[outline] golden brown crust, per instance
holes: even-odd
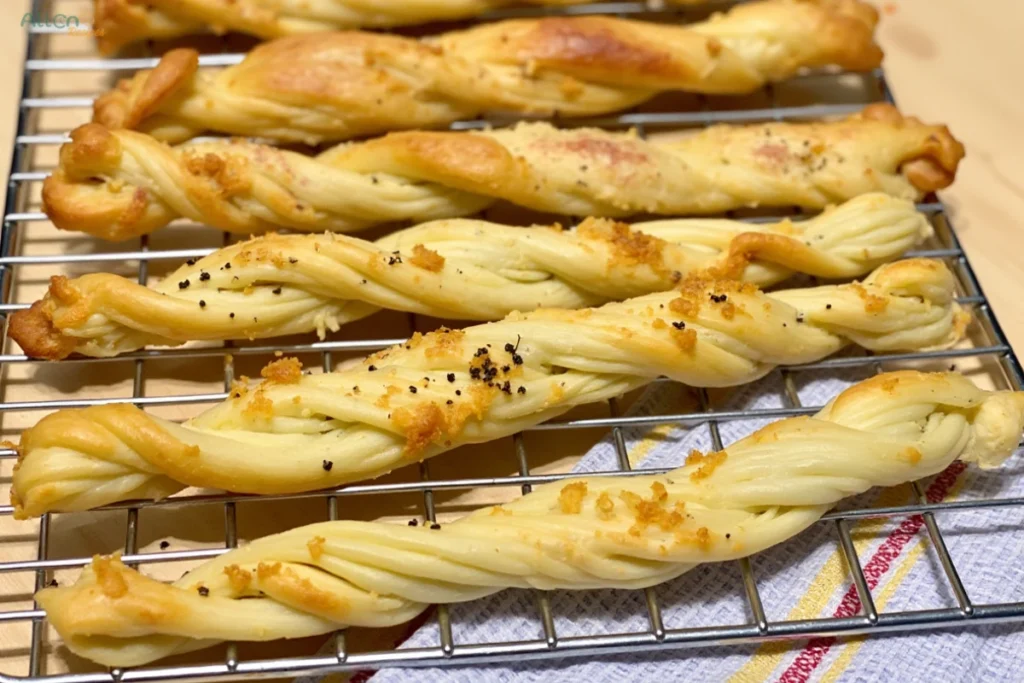
[[[285,37],[257,47],[242,62],[216,74],[195,72],[195,52],[175,50],[166,55],[155,70],[139,73],[99,99],[94,120],[112,127],[134,128],[171,142],[180,142],[208,130],[316,144],[403,129],[434,128],[461,119],[496,114],[582,116],[603,114],[632,107],[664,91],[740,94],[789,77],[801,69],[831,66],[861,71],[879,66],[882,55],[874,40],[875,20],[860,9],[861,1],[799,2],[792,0],[763,0],[740,5],[703,23],[681,26],[598,16],[555,17],[494,22],[421,40],[373,33],[339,32]]]
[[[154,70],[149,72],[137,92],[132,92],[133,81],[121,80],[115,89],[100,96],[94,103],[93,121],[111,129],[122,128],[135,128],[147,117],[153,114],[193,78],[198,69],[199,55],[197,51],[185,48],[178,48],[165,53]]]
[[[179,216],[232,232],[253,234],[279,226],[305,231],[353,231],[381,223],[468,215],[501,200],[543,212],[614,217],[636,214],[710,214],[751,206],[800,206],[819,209],[877,190],[911,200],[952,179],[964,149],[943,126],[929,126],[888,108],[875,107],[843,121],[714,126],[679,141],[660,143],[590,128],[557,129],[541,122],[482,132],[400,132],[358,144],[340,145],[314,157],[244,142],[195,144],[171,148],[135,131],[109,131],[94,123],[77,129],[61,152],[61,164],[44,186],[44,208],[59,228],[82,230],[111,240],[148,233]]]
[[[17,342],[27,355],[36,358],[42,358],[50,360],[60,360],[72,354],[76,349],[78,342],[74,337],[63,335],[53,324],[49,309],[53,305],[47,300],[35,301],[29,309],[17,311],[9,317],[8,328],[8,335]]]
[[[917,155],[902,163],[901,170],[910,182],[923,193],[931,192],[948,187],[954,180],[959,163],[965,156],[965,147],[954,137],[946,125],[930,127],[934,130],[922,141]],[[866,120],[883,121],[898,127],[925,125],[916,117],[903,116],[895,106],[885,103],[879,103],[867,106],[860,115]]]

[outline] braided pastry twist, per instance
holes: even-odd
[[[995,467],[1013,452],[1024,427],[1024,393],[986,392],[955,373],[926,374],[907,371],[880,375],[847,389],[815,416],[783,419],[713,455],[690,454],[686,465],[665,475],[581,479],[547,484],[507,505],[482,509],[439,529],[373,522],[335,521],[311,525],[254,541],[199,566],[172,584],[163,584],[125,567],[118,558],[96,558],[74,586],[44,589],[35,597],[71,651],[108,666],[132,666],[220,641],[265,640],[311,636],[350,626],[387,626],[410,619],[431,603],[465,602],[511,587],[547,589],[642,588],[669,580],[701,563],[739,559],[780,543],[811,525],[841,499],[878,486],[890,486],[938,473],[957,458]]]
[[[912,259],[880,267],[865,282],[763,293],[751,284],[695,278],[684,281],[680,291],[661,292],[582,311],[544,309],[461,330],[444,330],[421,336],[367,358],[361,365],[327,374],[303,375],[297,359],[278,360],[262,370],[266,381],[252,389],[243,384],[233,388],[229,399],[181,425],[157,418],[129,405],[104,405],[50,414],[22,435],[11,495],[17,518],[25,518],[53,510],[83,510],[126,499],[163,497],[190,485],[263,495],[314,490],[373,477],[466,444],[495,440],[560,415],[575,406],[617,396],[663,376],[698,387],[730,386],[755,381],[777,366],[815,362],[851,343],[876,351],[915,350],[948,346],[961,338],[970,316],[953,301],[955,278],[940,261]]]
[[[93,356],[111,356],[150,345],[176,345],[187,341],[271,337],[331,329],[386,308],[450,319],[497,320],[512,312],[543,308],[581,308],[672,288],[682,277],[704,270],[766,287],[798,272],[831,279],[858,277],[897,257],[931,233],[929,221],[910,202],[875,193],[861,196],[807,221],[759,225],[716,219],[679,219],[629,225],[593,218],[568,231],[555,227],[509,227],[476,220],[456,219],[429,223],[395,233],[373,243],[331,233],[312,235],[268,235],[228,247],[183,266],[152,288],[113,274],[95,273],[73,279],[53,277],[47,297],[10,317],[8,333],[30,356],[58,359],[75,352]]]
[[[218,33],[241,32],[267,39],[288,35],[363,27],[378,28],[405,26],[429,22],[472,18],[491,10],[511,5],[552,6],[569,6],[589,3],[593,0],[307,0],[285,3],[279,0],[111,0],[95,0],[94,24],[101,52],[110,53],[124,45],[145,39],[166,39],[212,31]],[[669,5],[702,5],[707,0],[666,0]],[[817,0],[831,3],[844,0]]]
[[[752,92],[771,82],[786,79],[802,68],[836,65],[849,70],[869,70],[881,64],[882,53],[872,38],[878,13],[858,0],[818,3],[790,0],[766,0],[739,5],[726,14],[687,27],[598,16],[568,17],[503,21],[421,40],[373,33],[325,33],[284,38],[256,47],[241,63],[220,71],[198,70],[199,53],[191,49],[171,50],[154,70],[141,72],[96,100],[94,120],[110,128],[133,128],[167,141],[184,141],[208,130],[315,144],[402,129],[431,128],[486,114],[586,116],[630,108],[666,90],[719,94]]]
[[[748,206],[799,206],[817,209],[875,190],[911,200],[951,183],[964,150],[944,126],[930,126],[902,116],[891,105],[872,105],[859,114],[838,122],[716,126],[676,142],[647,142],[631,135],[591,129],[560,130],[543,123],[521,124],[513,128],[478,132],[403,132],[357,144],[340,145],[314,157],[243,142],[215,142],[169,147],[137,132],[86,124],[72,132],[72,141],[61,148],[59,166],[43,185],[43,208],[57,227],[117,240],[149,233],[181,217],[229,231],[248,234],[286,227],[301,231],[350,232],[381,223],[466,216],[502,200],[535,210],[563,215],[616,217],[637,214],[710,214]]]

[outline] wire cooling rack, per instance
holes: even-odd
[[[541,629],[534,640],[500,643],[454,643],[451,615],[443,605],[436,609],[440,641],[432,648],[355,650],[339,631],[331,648],[300,656],[243,656],[232,643],[202,660],[138,669],[67,673],[47,671],[45,615],[31,602],[30,592],[47,584],[56,572],[88,564],[88,552],[56,557],[50,540],[55,519],[74,515],[46,515],[38,522],[13,527],[23,543],[30,528],[31,556],[12,560],[0,536],[0,577],[26,576],[24,594],[0,595],[0,627],[19,627],[25,645],[19,671],[1,667],[0,681],[32,679],[77,683],[155,680],[239,680],[399,666],[446,666],[643,652],[799,638],[885,633],[1024,621],[1024,602],[975,604],[966,590],[934,516],[971,509],[1024,505],[1024,498],[930,502],[915,482],[912,504],[883,508],[848,509],[827,514],[819,523],[833,526],[860,602],[860,613],[851,617],[781,621],[767,619],[750,561],[738,561],[748,613],[746,622],[703,628],[666,628],[655,591],[644,591],[650,627],[640,632],[560,638],[547,596],[536,593]],[[61,72],[124,73],[154,65],[154,57],[100,59],[84,54],[54,55],[51,49],[52,28],[34,27],[29,34],[21,98],[0,242],[0,313],[5,314],[29,305],[17,292],[32,286],[30,268],[133,268],[143,284],[157,266],[207,254],[216,246],[156,245],[145,236],[126,249],[86,238],[85,248],[39,250],[29,232],[46,218],[32,206],[33,190],[50,170],[40,151],[63,143],[67,129],[50,130],[40,121],[47,112],[88,108],[95,93],[53,91],[46,79]],[[941,203],[934,197],[918,205],[931,218],[937,237],[914,255],[945,259],[960,280],[960,300],[977,314],[969,347],[945,351],[873,356],[848,356],[784,370],[785,406],[766,410],[732,411],[716,408],[706,392],[695,392],[698,410],[645,417],[622,416],[613,400],[607,416],[585,417],[540,425],[529,431],[558,432],[596,428],[611,429],[619,466],[610,476],[631,471],[622,428],[655,424],[708,425],[715,449],[722,447],[718,426],[723,421],[786,417],[811,413],[820,407],[802,405],[794,384],[802,373],[972,361],[986,368],[1000,389],[1024,387],[1024,372],[989,306]],[[315,358],[326,372],[340,359],[398,343],[418,324],[410,315],[390,338],[371,337],[285,344],[224,345],[130,353],[111,359],[68,359],[57,367],[92,378],[127,374],[131,390],[124,397],[76,386],[69,393],[19,400],[12,375],[44,364],[11,351],[5,333],[0,365],[0,422],[7,439],[49,410],[114,402],[183,410],[223,399],[225,392],[147,391],[148,387],[192,363],[221,360],[226,391],[240,362],[263,363],[278,351]],[[686,110],[662,105],[587,122],[596,125],[637,128],[641,135],[664,128],[728,122],[816,118],[855,111],[868,102],[893,99],[881,70],[866,74],[811,74],[797,80],[798,93],[789,102],[781,86],[726,104],[696,97]],[[162,501],[117,504],[104,514],[117,516],[123,526],[125,563],[152,566],[214,557],[237,545],[240,533],[236,506],[254,501],[251,496],[193,494]],[[850,534],[849,523],[862,518],[898,518],[919,514],[956,604],[946,608],[909,612],[878,612]],[[435,493],[515,486],[525,494],[534,485],[568,476],[534,472],[524,434],[512,437],[515,475],[433,479],[425,462],[415,480],[354,485],[335,490],[274,497],[276,501],[320,500],[327,519],[337,519],[340,501],[367,496],[417,495],[425,519],[436,519]],[[141,512],[167,507],[176,515],[195,507],[223,509],[224,533],[218,547],[140,552]],[[671,20],[676,16],[655,3],[626,2],[573,7],[570,11],[616,13]],[[236,63],[243,55],[224,50],[202,56],[204,67]],[[811,90],[840,84],[847,95],[808,96]],[[48,16],[53,7],[35,0],[33,16]],[[6,475],[15,452],[2,448],[0,458]],[[0,506],[0,521],[10,521],[11,506]],[[469,121],[452,127],[472,129],[487,122]],[[89,552],[108,552],[116,548],[99,546]],[[521,14],[523,10],[507,10],[499,16]]]

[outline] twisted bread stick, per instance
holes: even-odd
[[[95,27],[101,52],[110,53],[124,45],[144,39],[165,39],[210,31],[225,33],[230,31],[246,33],[266,39],[289,35],[359,27],[382,28],[470,18],[491,10],[510,5],[567,6],[589,3],[593,0],[306,0],[286,3],[279,0],[148,0],[144,3],[137,0],[95,0]],[[707,0],[667,0],[670,5],[698,5]]]
[[[402,129],[435,127],[488,113],[579,116],[600,114],[629,108],[667,90],[720,94],[753,92],[768,82],[789,78],[800,68],[836,65],[848,70],[868,70],[881,64],[882,52],[872,40],[878,13],[858,0],[822,4],[787,0],[767,0],[738,5],[726,15],[686,27],[593,16],[504,21],[423,40],[370,33],[326,33],[285,38],[255,48],[242,63],[219,72],[197,71],[199,54],[190,48],[167,52],[155,70],[141,72],[96,100],[94,120],[110,128],[132,128],[171,142],[187,140],[208,130],[316,144]]]
[[[862,283],[763,293],[751,284],[695,279],[684,281],[681,291],[662,292],[582,311],[544,309],[457,331],[441,330],[369,357],[360,366],[327,374],[303,376],[297,359],[276,361],[262,371],[267,380],[254,389],[239,385],[228,400],[181,425],[150,416],[132,405],[107,405],[52,413],[22,435],[11,495],[17,518],[25,518],[53,510],[82,510],[125,499],[163,497],[189,485],[241,492],[270,494],[313,490],[376,476],[467,443],[479,443],[510,435],[566,412],[574,406],[609,399],[663,376],[695,386],[729,386],[757,380],[775,367],[816,361],[852,343],[875,351],[914,350],[947,346],[961,338],[969,317],[953,300],[955,279],[940,261],[913,259],[882,266]]]
[[[895,258],[931,233],[930,222],[910,202],[878,194],[863,195],[810,220],[757,226],[734,221],[708,219],[670,220],[626,226],[603,219],[589,219],[573,230],[543,227],[521,228],[463,219],[433,222],[405,230],[371,243],[340,235],[270,235],[228,247],[182,267],[150,289],[116,274],[95,273],[71,280],[56,276],[45,299],[9,318],[9,333],[30,356],[58,359],[75,352],[93,356],[111,356],[150,345],[174,345],[191,340],[263,338],[336,328],[385,308],[455,319],[497,320],[512,312],[545,307],[580,308],[672,288],[683,277],[703,269],[763,286],[776,283],[796,271],[826,278],[853,278]]]
[[[118,558],[96,558],[74,586],[44,589],[35,597],[71,651],[108,666],[134,666],[223,640],[266,640],[311,636],[350,626],[387,626],[410,619],[431,603],[467,602],[512,586],[549,589],[642,588],[672,579],[700,563],[734,560],[776,545],[807,528],[839,500],[877,486],[890,486],[938,473],[957,458],[995,467],[1012,453],[1024,428],[1024,393],[982,391],[958,374],[901,372],[878,376],[847,389],[815,416],[779,421],[713,455],[690,454],[686,465],[665,475],[582,479],[544,485],[512,503],[478,511],[439,529],[371,522],[331,521],[269,536],[203,564],[168,586],[125,567]]]
[[[134,131],[111,131],[92,123],[72,131],[72,141],[62,147],[59,166],[43,186],[43,207],[56,226],[117,240],[148,233],[182,217],[230,231],[251,234],[283,226],[302,231],[353,231],[386,222],[465,216],[502,200],[540,211],[564,215],[617,217],[646,212],[657,214],[709,214],[747,206],[800,206],[819,209],[874,190],[911,200],[951,183],[964,150],[944,126],[930,126],[902,116],[890,105],[873,105],[856,115],[839,122],[713,127],[680,141],[656,143],[594,129],[559,130],[541,122],[485,132],[400,132],[364,143],[338,146],[314,158],[250,143],[204,143],[171,148]]]

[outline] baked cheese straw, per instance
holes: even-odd
[[[940,261],[912,259],[882,266],[860,283],[763,293],[750,283],[696,278],[685,280],[678,289],[584,310],[547,309],[512,314],[500,322],[415,336],[406,343],[375,354],[358,365],[327,374],[303,375],[297,359],[278,360],[263,369],[264,382],[255,386],[235,385],[227,400],[181,425],[157,418],[127,403],[53,412],[22,435],[11,495],[18,519],[50,512],[84,510],[123,500],[161,498],[189,486],[258,494],[280,494],[321,489],[376,476],[466,444],[492,441],[561,415],[575,406],[613,398],[663,376],[700,388],[730,386],[756,381],[777,366],[815,362],[852,343],[877,352],[942,348],[959,341],[970,318],[954,301],[955,278]]]
[[[771,206],[821,209],[871,191],[906,199],[916,199],[951,183],[964,150],[944,126],[926,125],[885,105],[873,105],[843,121],[715,126],[677,141],[645,141],[631,134],[589,129],[560,130],[544,123],[521,124],[513,128],[476,132],[402,132],[361,143],[340,145],[313,157],[246,142],[217,141],[170,147],[136,131],[107,129],[95,123],[77,128],[61,150],[59,166],[43,185],[43,209],[58,228],[81,231],[107,239],[121,240],[152,232],[181,217],[234,233],[253,234],[284,227],[306,232],[350,232],[385,223],[469,216],[501,200],[537,211],[572,216],[620,217],[644,213],[663,215],[712,214],[744,207]]]
[[[879,375],[845,390],[815,416],[781,420],[714,454],[691,453],[683,467],[663,475],[582,478],[547,484],[508,504],[482,509],[450,524],[425,526],[352,521],[327,521],[259,539],[199,566],[171,585],[159,582],[123,565],[118,557],[96,557],[73,586],[42,589],[35,597],[71,652],[110,667],[135,666],[221,641],[261,641],[312,636],[351,626],[381,627],[408,621],[432,603],[468,602],[510,587],[552,589],[643,588],[671,580],[699,564],[743,558],[785,541],[811,525],[840,500],[878,486],[891,486],[936,474],[957,459],[995,468],[1015,450],[1024,425],[1024,393],[981,391],[960,374],[903,372]]]
[[[95,0],[94,25],[101,51],[108,54],[125,45],[145,39],[169,39],[193,34],[239,32],[267,39],[283,36],[352,28],[385,28],[472,18],[491,10],[513,5],[555,7],[587,4],[593,0],[307,0],[285,3],[280,0],[237,0],[214,2],[207,0],[154,0],[140,3],[135,0]],[[666,4],[680,6],[704,4],[708,0],[669,0]],[[819,3],[838,4],[848,0],[814,0]]]
[[[181,142],[207,131],[316,144],[403,129],[432,128],[487,114],[586,116],[628,109],[668,90],[717,94],[743,94],[792,76],[800,69],[834,65],[844,69],[866,71],[881,65],[882,53],[872,38],[878,12],[858,0],[820,3],[790,0],[766,0],[742,4],[703,23],[681,26],[597,16],[556,17],[496,22],[421,40],[377,33],[329,32],[284,38],[256,47],[240,64],[221,70],[199,70],[199,52],[184,48],[167,52],[154,70],[141,72],[96,100],[94,121],[112,128],[133,128],[170,142]]]
[[[590,218],[574,229],[511,227],[470,219],[442,220],[394,233],[374,243],[332,233],[308,235],[268,235],[222,249],[182,267],[151,288],[113,274],[95,273],[72,279],[55,276],[44,299],[10,317],[8,332],[30,356],[57,359],[76,353],[104,358],[151,345],[176,345],[192,340],[256,339],[316,331],[321,335],[384,308],[450,319],[497,320],[512,312],[541,308],[581,308],[672,288],[684,277],[703,270],[766,287],[798,272],[831,279],[858,277],[899,256],[932,233],[930,224],[911,202],[875,193],[864,195],[808,220],[761,225],[717,219],[679,219],[628,225]]]

